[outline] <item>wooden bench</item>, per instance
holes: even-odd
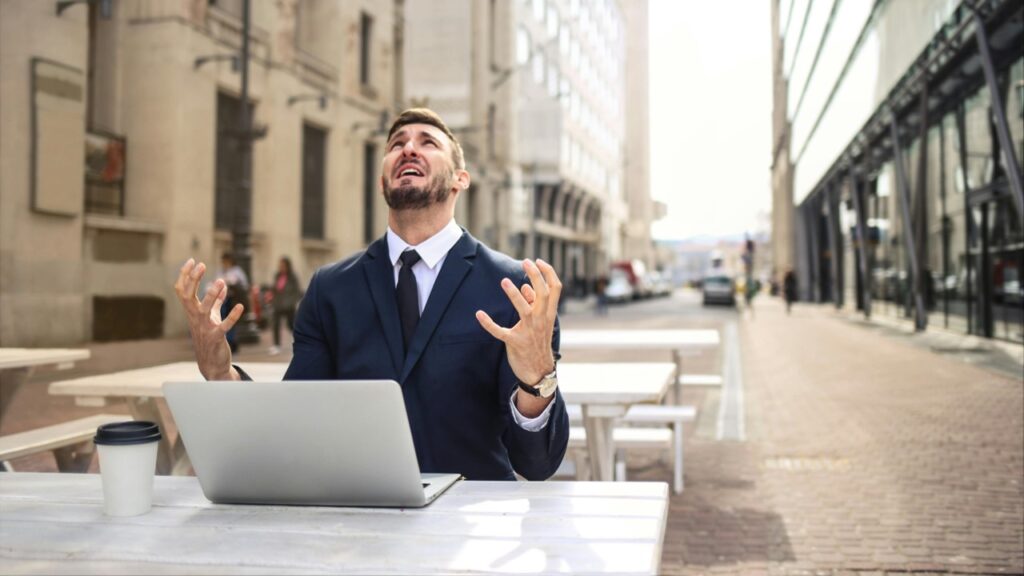
[[[683,477],[684,461],[683,425],[696,419],[696,406],[657,405],[651,404],[638,404],[631,406],[621,421],[632,424],[662,424],[671,426],[673,457],[673,491],[678,494],[684,490],[684,481]],[[629,448],[647,447],[642,440],[621,445],[618,442],[619,436],[614,436],[617,454],[616,469],[616,477],[625,477],[625,470],[618,469],[625,466],[625,459],[620,451]],[[579,405],[566,405],[571,424],[580,424],[582,420],[582,411]],[[619,434],[618,430],[635,430],[644,428],[616,428],[615,434]],[[579,465],[577,461],[577,477],[579,477]]]
[[[93,453],[91,441],[98,427],[104,424],[133,419],[126,415],[100,414],[0,437],[0,463],[9,471],[13,469],[7,461],[41,452],[53,450],[59,471],[86,471],[91,463]]]
[[[683,425],[696,419],[696,407],[684,405],[652,405],[638,404],[630,407],[623,419],[626,423],[646,423],[667,424],[672,428],[673,442],[673,489],[676,494],[681,493],[684,488],[683,472],[684,462],[684,454]]]
[[[672,442],[672,431],[666,428],[638,428],[618,427],[613,430],[613,443],[616,450],[615,477],[616,481],[626,481],[626,470],[625,451],[633,449],[666,449],[670,447]],[[586,471],[589,469],[581,456],[586,454],[586,430],[581,426],[571,426],[569,433],[568,449],[576,455],[575,459],[576,477],[580,480],[586,479]]]

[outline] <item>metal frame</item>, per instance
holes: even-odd
[[[1007,170],[1006,171],[1018,217],[1024,228],[1024,190],[1022,190],[1022,179],[1020,167],[1017,161],[1012,139],[1010,136],[1008,122],[1003,104],[1003,97],[997,81],[992,57],[984,22],[976,9],[972,6],[968,6],[972,13],[975,24],[975,35],[981,56],[982,66],[991,97],[990,104],[994,116],[996,131]]]
[[[865,318],[870,319],[871,315],[871,282],[870,269],[866,247],[867,235],[866,216],[863,195],[863,181],[856,172],[851,172],[849,177],[851,181],[851,194],[854,204],[857,235],[857,247],[859,255],[859,266],[862,292],[861,300]]]
[[[838,209],[839,204],[838,200],[839,188],[838,184],[834,183],[825,189],[825,200],[828,208],[827,223],[831,256],[830,260],[831,266],[831,294],[833,302],[836,308],[841,308],[843,301],[841,287],[841,269],[840,258],[842,242],[839,236]]]
[[[910,190],[903,159],[903,155],[897,117],[893,115],[890,123],[894,157],[893,162],[895,166],[897,180],[898,196],[900,200],[901,215],[904,228],[902,235],[904,240],[904,245],[910,264],[910,287],[912,292],[915,308],[915,331],[923,331],[927,325],[927,316],[920,288],[920,270],[918,260],[919,255],[917,251],[910,209]]]

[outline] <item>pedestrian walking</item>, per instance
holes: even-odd
[[[784,277],[783,284],[783,293],[786,304],[786,309],[788,315],[790,313],[792,304],[796,300],[797,282],[794,270],[788,269]]]
[[[744,300],[746,309],[750,314],[752,318],[754,314],[753,301],[759,290],[760,286],[760,282],[752,277],[747,277],[744,286]]]
[[[608,283],[607,277],[602,276],[597,279],[595,288],[596,294],[596,315],[601,316],[606,316],[608,313],[608,301],[606,292]]]
[[[268,351],[272,356],[280,353],[281,341],[280,337],[282,320],[287,322],[288,329],[294,337],[294,322],[296,309],[302,296],[302,292],[291,262],[288,257],[281,257],[279,261],[278,270],[274,278],[272,294],[273,324],[273,335],[274,343]]]

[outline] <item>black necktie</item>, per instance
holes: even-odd
[[[400,258],[402,265],[399,271],[398,280],[396,291],[398,308],[400,319],[405,353],[408,354],[410,342],[419,320],[418,289],[416,279],[412,271],[412,266],[422,258],[415,250],[407,250],[401,254]]]

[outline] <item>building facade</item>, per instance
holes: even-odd
[[[0,346],[62,345],[92,340],[156,337],[185,333],[185,316],[179,312],[172,286],[182,263],[191,256],[209,263],[211,278],[221,253],[230,250],[238,185],[244,173],[240,158],[241,72],[237,57],[242,37],[242,0],[118,0],[71,5],[58,11],[54,2],[0,2],[0,133]],[[249,101],[254,121],[251,195],[252,283],[270,282],[279,257],[289,256],[304,281],[317,267],[357,251],[386,227],[386,211],[378,189],[382,118],[392,114],[400,100],[395,46],[401,3],[371,1],[251,2]]]
[[[614,259],[648,256],[650,207],[646,176],[646,113],[626,121],[626,106],[646,106],[646,48],[640,39],[628,45],[627,30],[646,26],[646,2],[629,2],[628,12],[615,0],[391,0],[251,1],[248,69],[240,65],[245,3],[241,0],[107,0],[59,5],[49,1],[0,1],[0,346],[37,346],[180,335],[187,329],[172,288],[179,269],[189,256],[207,262],[211,281],[223,252],[232,251],[236,230],[250,230],[251,283],[269,284],[280,257],[289,257],[303,282],[319,267],[357,252],[385,232],[387,208],[380,193],[380,166],[388,122],[400,109],[426,105],[438,111],[462,141],[474,183],[457,204],[457,220],[479,239],[517,257],[541,257],[554,264],[572,293],[586,293]],[[244,142],[251,142],[251,211],[237,209],[246,194]],[[242,71],[246,71],[252,130],[243,134]],[[629,59],[640,59],[643,67],[627,73]]]
[[[920,331],[934,325],[963,333],[1023,342],[1024,196],[1021,189],[1024,137],[1024,4],[1010,0],[972,2],[923,0],[779,0],[773,2],[773,35],[775,42],[775,145],[773,163],[773,241],[777,271],[786,257],[797,271],[801,298],[903,319]]]

